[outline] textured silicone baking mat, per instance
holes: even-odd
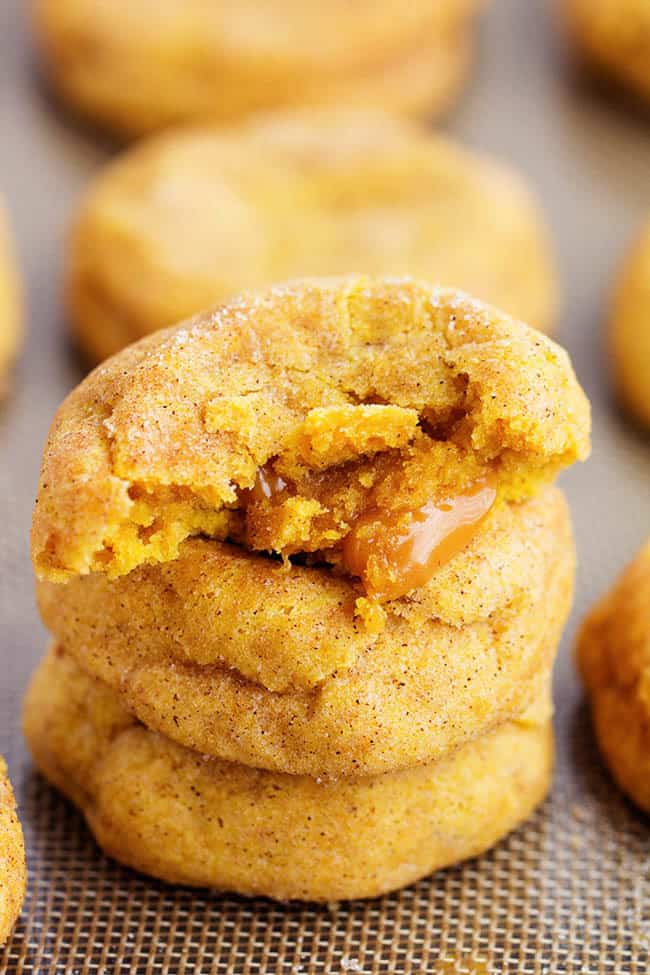
[[[478,65],[469,90],[448,125],[453,132],[524,167],[542,195],[557,243],[565,301],[561,334],[594,405],[595,445],[592,460],[563,479],[574,510],[580,560],[577,603],[556,671],[558,766],[552,796],[530,821],[487,856],[378,901],[326,907],[286,906],[164,887],[103,859],[79,818],[32,770],[19,731],[20,700],[29,674],[46,644],[34,609],[27,535],[42,443],[54,408],[81,374],[64,340],[59,298],[61,251],[67,218],[78,192],[110,150],[66,121],[39,88],[30,53],[23,0],[0,0],[0,189],[7,194],[29,292],[29,338],[9,399],[0,410],[0,750],[7,755],[25,829],[30,875],[28,900],[12,940],[0,954],[0,972],[64,975],[158,975],[181,972],[248,975],[360,972],[368,975],[448,972],[531,973],[643,973],[650,968],[650,823],[625,802],[600,767],[570,656],[575,623],[650,531],[650,442],[627,425],[609,403],[600,335],[604,302],[612,270],[635,227],[650,208],[650,121],[575,85],[564,66],[562,46],[549,19],[547,0],[495,0],[485,20]]]

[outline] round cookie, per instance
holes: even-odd
[[[466,295],[407,279],[353,277],[300,281],[237,298],[208,315],[141,340],[91,373],[66,399],[56,414],[45,448],[32,529],[32,555],[37,577],[61,582],[97,570],[115,578],[144,563],[165,562],[177,557],[180,542],[193,535],[235,539],[250,550],[294,555],[334,549],[350,531],[350,522],[377,505],[388,512],[417,507],[432,498],[460,494],[482,478],[493,478],[500,503],[519,502],[534,494],[564,467],[589,455],[590,410],[565,351],[541,334]],[[292,482],[285,495],[271,498],[250,495],[261,470]]]
[[[609,326],[609,341],[610,357],[618,396],[628,411],[646,427],[650,428],[650,223],[648,223],[626,260],[616,286]]]
[[[284,899],[332,900],[375,896],[406,885],[438,869],[484,851],[522,821],[543,798],[549,786],[552,761],[552,738],[548,687],[527,714],[459,750],[445,762],[360,780],[323,783],[312,779],[265,772],[197,755],[146,729],[122,708],[117,697],[106,686],[85,676],[61,650],[52,650],[35,674],[25,703],[25,732],[35,760],[48,779],[79,805],[103,850],[124,863],[170,882],[228,889],[239,893]]]
[[[645,100],[650,100],[650,6],[646,0],[561,0],[563,11],[576,47],[586,62],[602,75],[612,78]]]
[[[553,328],[557,304],[557,287],[546,229],[538,205],[519,175],[503,165],[470,152],[416,124],[377,114],[345,111],[260,119],[231,130],[193,129],[168,133],[133,148],[106,169],[89,189],[73,227],[66,272],[67,306],[75,334],[88,359],[97,362],[146,334],[215,305],[237,293],[294,277],[362,271],[374,274],[410,274],[466,290],[544,332]]]
[[[17,270],[11,245],[8,226],[4,209],[0,200],[0,394],[1,396],[6,386],[8,372],[16,354],[21,332],[21,304]]]
[[[536,695],[552,662],[571,603],[575,559],[567,506],[559,490],[551,487],[529,502],[499,507],[485,528],[421,590],[395,604],[381,634],[368,633],[354,616],[355,583],[314,568],[294,566],[289,573],[280,565],[231,545],[203,539],[187,540],[173,562],[139,568],[113,581],[100,573],[77,577],[66,584],[38,583],[39,605],[46,626],[84,670],[109,684],[133,713],[150,728],[198,752],[260,768],[330,778],[373,774],[439,759],[523,711]]]
[[[44,618],[85,667],[122,691],[143,722],[194,748],[270,769],[324,775],[367,774],[430,760],[524,709],[555,650],[571,593],[574,551],[562,496],[544,489],[560,468],[588,453],[589,411],[565,353],[544,336],[459,293],[405,280],[353,278],[295,283],[236,300],[209,316],[145,339],[100,367],[63,403],[48,438],[33,525],[33,560],[41,585]],[[490,482],[493,504],[430,582],[412,581],[378,605],[362,575],[345,563],[345,545],[355,525],[376,511],[399,526],[431,501],[462,498],[470,485]],[[158,621],[148,604],[164,586]],[[474,576],[486,589],[468,596]],[[164,616],[172,639],[158,637]],[[531,578],[522,590],[517,573]]]
[[[577,654],[579,668],[590,698],[594,726],[600,749],[609,768],[620,787],[646,812],[650,812],[650,614],[650,539],[622,574],[611,592],[600,601],[585,620],[578,639]]]
[[[49,76],[63,97],[82,114],[122,134],[134,136],[179,122],[203,119],[226,122],[263,110],[323,103],[384,105],[395,110],[428,114],[442,111],[454,97],[463,78],[471,23],[479,4],[476,0],[441,0],[434,4],[419,0],[405,6],[394,0],[350,4],[342,0],[325,5],[312,1],[306,3],[217,0],[209,4],[199,0],[101,0],[38,0],[34,25]]]
[[[14,797],[7,775],[7,769],[4,760],[0,757],[0,945],[5,943],[21,909],[24,898],[26,885],[26,875],[25,856],[22,831],[17,815]]]

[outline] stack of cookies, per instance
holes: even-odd
[[[371,106],[428,117],[447,108],[457,96],[471,60],[474,20],[482,0],[355,0],[301,0],[209,0],[165,0],[160,4],[147,0],[37,0],[35,26],[45,65],[58,91],[77,111],[122,135],[133,136],[197,118],[230,122],[260,111],[321,104]]]
[[[526,817],[548,789],[552,760],[550,670],[571,600],[574,556],[568,508],[552,482],[559,470],[588,453],[589,408],[565,353],[546,337],[464,295],[403,279],[354,278],[303,281],[235,299],[211,314],[144,339],[95,370],[61,406],[46,446],[32,536],[40,609],[55,642],[33,679],[24,710],[26,736],[41,771],[82,809],[100,844],[116,859],[166,880],[276,897],[327,900],[380,894],[486,849]]]

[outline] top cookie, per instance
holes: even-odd
[[[36,32],[54,82],[68,100],[89,117],[123,133],[134,135],[191,119],[233,120],[259,110],[324,102],[394,104],[393,108],[426,112],[444,106],[460,81],[465,55],[465,35],[480,0],[417,0],[405,5],[397,0],[309,2],[242,0],[38,0],[36,11]],[[429,65],[418,61],[423,48]]]
[[[596,70],[614,78],[646,100],[650,100],[650,4],[645,0],[562,0],[567,22],[579,51]]]
[[[546,228],[536,201],[518,174],[506,166],[464,149],[421,126],[378,113],[323,112],[263,118],[227,131],[197,129],[172,132],[135,147],[106,169],[89,190],[73,229],[66,284],[70,315],[78,339],[91,360],[98,361],[153,330],[176,323],[242,291],[297,277],[351,272],[408,274],[466,290],[542,331],[551,331],[557,306],[555,277]]]
[[[493,484],[500,498],[517,501],[531,495],[562,467],[588,454],[589,408],[564,351],[539,333],[462,294],[410,280],[353,278],[298,282],[236,299],[212,314],[144,339],[94,371],[66,400],[57,414],[46,446],[33,526],[33,560],[38,577],[58,581],[97,570],[116,577],[141,564],[173,560],[183,539],[196,534],[236,540],[249,549],[289,554],[308,553],[336,565],[343,542],[363,517],[380,509],[388,517],[466,493],[472,485]]]

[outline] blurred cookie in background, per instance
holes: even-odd
[[[16,263],[10,237],[6,214],[0,198],[0,397],[6,392],[9,370],[15,358],[22,330],[21,294]]]
[[[445,110],[457,95],[468,67],[474,18],[484,0],[415,0],[407,5],[399,0],[362,0],[353,4],[345,0],[295,2],[291,0],[157,0],[36,0],[35,30],[47,71],[56,89],[80,114],[128,138],[182,121],[206,119],[222,122],[237,120],[254,112],[282,107],[333,103],[381,106],[399,112],[432,115]]]
[[[599,745],[604,758],[619,786],[646,812],[650,811],[650,538],[633,561],[622,574],[611,592],[599,602],[586,619],[578,640],[578,664],[591,701],[592,716]]]
[[[4,760],[0,756],[0,945],[4,944],[8,937],[19,913],[24,899],[26,883],[25,855],[22,831],[17,815],[14,797],[7,775],[7,769]]]
[[[574,44],[581,58],[589,68],[605,78],[610,78],[645,100],[650,101],[650,4],[645,0],[560,0],[562,10]]]
[[[227,130],[200,128],[164,133],[133,148],[105,169],[89,188],[72,230],[66,277],[67,304],[73,329],[89,360],[98,361],[154,330],[172,324],[241,292],[290,278],[347,273],[351,269],[367,273],[418,276],[467,291],[548,333],[553,328],[557,306],[557,286],[548,234],[537,201],[520,176],[510,168],[465,149],[415,123],[379,113],[294,113],[261,119]]]
[[[610,357],[618,396],[627,410],[644,426],[650,428],[650,221],[633,246],[625,261],[616,285],[609,327],[609,339]]]

